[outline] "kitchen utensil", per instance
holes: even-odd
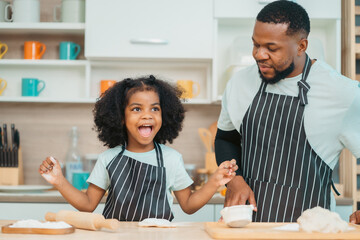
[[[5,21],[22,22],[26,23],[35,22],[40,22],[40,1],[38,0],[14,0],[12,4],[8,4],[5,8]],[[11,19],[8,15],[8,9],[10,8],[12,12],[12,16]]]
[[[10,225],[3,226],[2,229],[2,233],[24,234],[41,234],[56,235],[73,233],[75,230],[75,228],[74,227],[64,228],[19,228],[9,227],[13,224],[8,224]]]
[[[354,230],[346,232],[338,233],[307,233],[303,231],[288,231],[276,229],[273,228],[284,226],[290,223],[259,223],[255,222],[251,223],[243,228],[232,228],[228,226],[223,222],[205,222],[205,228],[206,232],[214,239],[280,239],[359,239],[360,233],[360,225],[350,224],[348,225],[354,228]]]
[[[108,228],[106,229],[116,230],[119,226],[120,222],[116,219],[105,219],[103,215],[94,213],[70,211],[66,210],[62,210],[57,213],[47,212],[44,218],[48,221],[63,221],[74,226],[74,227],[79,228],[91,230],[98,230],[102,228]]]
[[[217,131],[217,121],[216,121],[210,125],[209,128],[208,128],[211,134],[212,138],[211,142],[212,144],[212,146],[215,152],[215,145],[214,147],[215,141],[215,139]]]
[[[8,48],[7,44],[3,43],[0,42],[0,59],[2,59],[2,58],[8,50]],[[0,3],[1,5],[1,1]]]
[[[232,206],[223,208],[220,212],[226,224],[231,227],[243,227],[252,222],[252,216],[254,208],[252,205],[236,205]]]
[[[211,133],[208,129],[204,128],[199,128],[198,131],[199,135],[201,139],[204,144],[205,148],[206,148],[207,152],[213,152],[212,143],[211,144],[212,138]]]
[[[4,162],[3,151],[2,135],[2,129],[0,125],[0,167],[3,167]]]
[[[41,59],[46,50],[46,45],[43,43],[36,41],[25,41],[24,44],[24,59],[28,59],[32,60],[37,59]]]
[[[218,166],[216,162],[215,153],[214,154],[212,139],[213,139],[210,130],[209,130],[205,128],[199,128],[198,131],[199,135],[201,139],[204,144],[207,151],[205,154],[205,167],[208,171],[209,174],[211,174],[217,170]]]
[[[19,131],[16,129],[14,133],[14,157],[15,167],[18,167],[19,163],[19,159],[18,154],[19,156],[19,150],[20,140]]]
[[[188,99],[196,97],[200,94],[200,84],[194,81],[190,80],[178,80],[177,83],[178,87],[182,89],[184,91],[181,97],[181,98]],[[196,90],[195,92],[193,91],[194,87],[192,86],[196,86]]]
[[[44,89],[46,85],[44,81],[36,78],[22,78],[22,96],[39,96],[39,95]],[[40,88],[38,87],[41,85],[42,85]]]
[[[7,86],[7,81],[3,79],[0,78],[0,96],[6,88]]]
[[[7,167],[8,167],[9,160],[8,155],[8,148],[7,131],[7,124],[3,124],[3,130],[4,146],[3,152],[4,160],[4,166]]]
[[[66,60],[75,60],[79,54],[81,50],[81,49],[80,45],[73,42],[67,41],[63,41],[65,42],[60,42],[59,47],[59,59]]]

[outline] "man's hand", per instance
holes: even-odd
[[[350,216],[349,222],[350,220],[350,223],[359,224],[360,224],[360,210],[359,210],[355,212]]]
[[[225,199],[224,207],[226,207],[236,205],[242,205],[246,204],[246,200],[247,201],[252,205],[254,206],[254,211],[257,211],[255,197],[253,192],[242,176],[235,176],[227,185],[227,189]]]

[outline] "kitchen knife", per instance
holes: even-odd
[[[7,138],[7,125],[5,124],[3,124],[3,130],[4,146],[4,151],[3,149],[4,155],[3,154],[4,158],[4,167],[8,167],[8,161],[7,146],[8,143]]]
[[[14,141],[15,145],[14,154],[14,166],[17,167],[18,167],[19,160],[18,159],[19,144],[20,140],[19,133],[17,129],[16,129],[14,133]]]
[[[2,130],[0,125],[0,167],[3,167],[4,161],[3,154],[3,150],[2,135]]]
[[[9,146],[10,165],[9,163],[10,167],[14,167],[15,165],[14,147],[15,144],[14,143],[14,138],[15,128],[15,124],[11,124],[11,146],[10,146]],[[11,149],[10,148],[11,147]]]

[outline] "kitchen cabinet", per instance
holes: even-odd
[[[84,39],[85,23],[59,23],[42,22],[38,23],[0,23],[0,29],[1,41],[9,46],[8,51],[0,61],[0,78],[4,79],[8,82],[7,87],[0,98],[0,101],[7,102],[93,102],[89,98],[89,82],[89,65],[87,60],[58,60],[58,46],[61,41],[73,41],[78,43],[83,46]],[[45,81],[46,87],[38,97],[21,97],[21,78],[35,78]],[[41,60],[23,60],[23,47],[24,41],[34,40],[42,42],[46,45],[46,51]]]
[[[151,74],[158,78],[175,83],[178,80],[192,80],[200,84],[200,93],[197,97],[188,100],[184,103],[205,104],[211,103],[211,66],[213,55],[213,31],[214,27],[213,16],[213,6],[212,1],[206,0],[193,1],[189,0],[181,1],[176,0],[132,1],[107,0],[105,5],[102,1],[88,0],[86,6],[85,56],[91,61],[91,77],[90,96],[94,98],[97,94],[97,87],[101,79],[111,79],[120,80],[128,77],[133,78]],[[99,13],[106,13],[99,18]]]
[[[213,64],[213,87],[212,92],[213,100],[221,100],[221,96],[230,77],[233,72],[239,69],[250,65],[254,63],[252,56],[252,43],[251,39],[253,28],[257,14],[270,1],[264,0],[245,0],[241,1],[233,0],[214,0],[215,36],[215,50]],[[312,58],[324,60],[339,72],[341,64],[341,0],[322,0],[318,1],[304,0],[295,1],[303,6],[309,14],[311,26],[309,37],[308,55]],[[326,6],[326,11],[323,10]]]
[[[88,0],[86,6],[86,47],[85,56],[88,58],[167,58],[200,59],[212,59],[213,43],[213,6],[212,1],[206,0],[199,0],[195,1],[189,0],[154,0],[150,1],[136,0],[131,1],[123,0],[107,0],[105,5],[104,1]]]

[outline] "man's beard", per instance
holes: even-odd
[[[269,79],[262,75],[260,69],[258,65],[258,70],[261,78],[264,83],[267,83],[274,84],[285,78],[291,73],[292,73],[295,67],[294,64],[294,62],[292,62],[285,70],[281,71],[279,71],[274,68],[275,72],[275,76],[274,77]]]

